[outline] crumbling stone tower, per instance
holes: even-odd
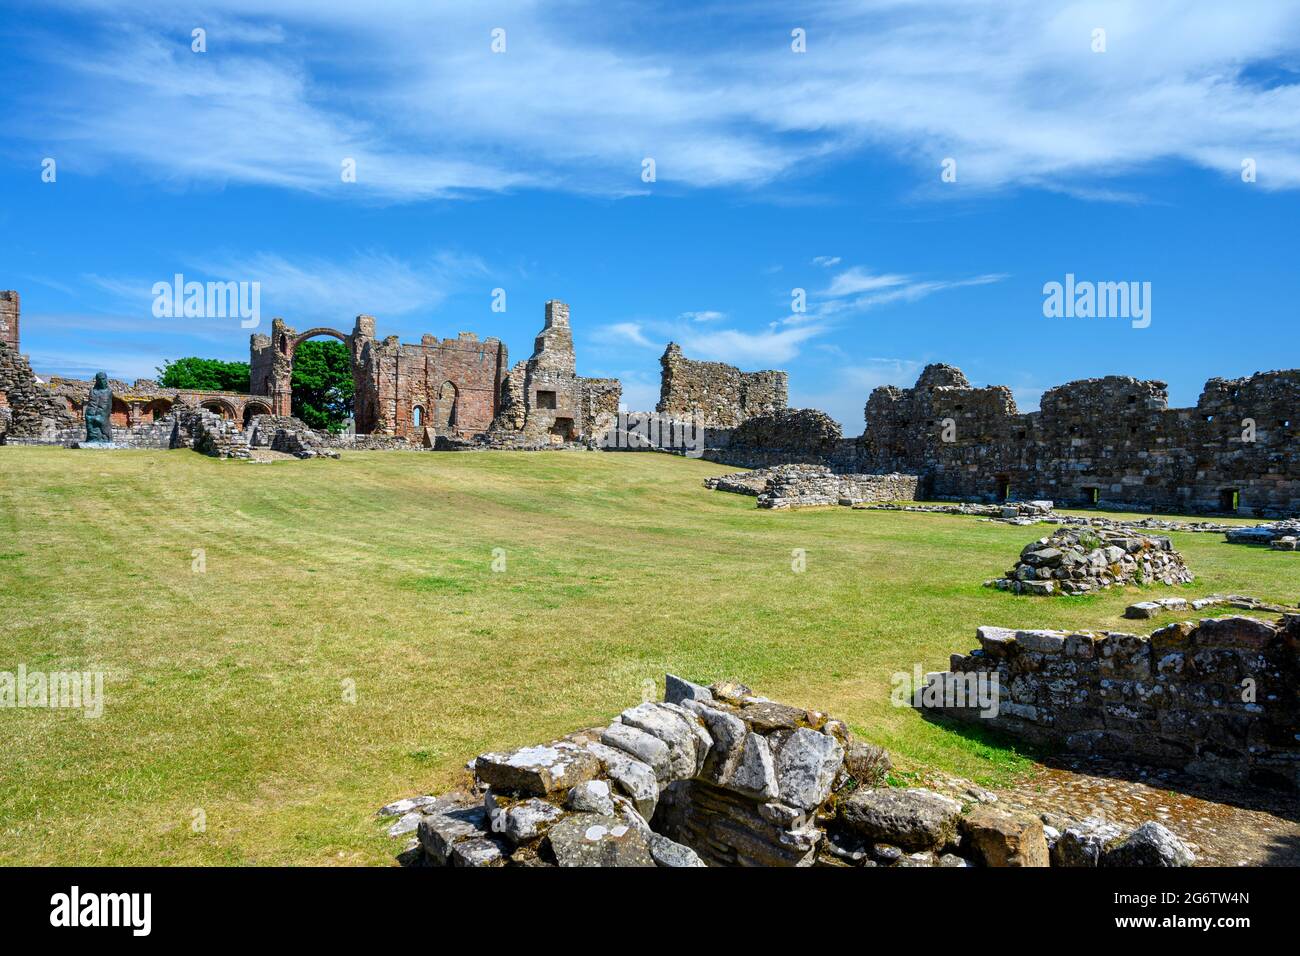
[[[516,432],[528,443],[563,443],[589,438],[616,416],[622,387],[617,380],[579,377],[576,373],[575,353],[569,319],[569,305],[556,299],[545,303],[544,327],[536,337],[532,357],[512,368],[503,386],[501,410],[493,426],[493,432]]]
[[[17,353],[19,350],[19,328],[20,298],[17,291],[7,290],[0,292],[0,341],[7,345]]]

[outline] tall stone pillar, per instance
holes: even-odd
[[[375,317],[362,314],[357,316],[349,342],[352,358],[352,369],[354,381],[353,416],[357,433],[366,434],[375,432],[379,425],[379,363],[375,342]]]

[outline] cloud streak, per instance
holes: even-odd
[[[533,187],[614,196],[645,192],[640,161],[655,158],[659,188],[760,188],[823,162],[874,153],[912,167],[918,187],[939,198],[1013,186],[1042,188],[1100,201],[1132,201],[1134,195],[1106,184],[1117,175],[1179,161],[1236,178],[1246,157],[1257,161],[1259,189],[1300,188],[1300,86],[1269,66],[1300,55],[1300,9],[1288,2],[1253,3],[1249,17],[1211,0],[1044,4],[1035,0],[1005,0],[993,7],[957,0],[807,5],[808,51],[797,55],[787,45],[788,19],[775,4],[677,6],[652,4],[629,11],[625,30],[611,31],[594,0],[552,5],[523,2],[464,6],[287,2],[269,16],[248,0],[214,0],[197,15],[157,1],[113,5],[64,2],[89,22],[80,39],[32,41],[40,95],[22,103],[13,128],[54,149],[78,170],[124,165],[178,186],[244,183],[349,198],[410,202]],[[189,52],[191,22],[209,23],[208,54]],[[489,29],[507,29],[507,52],[490,52]],[[957,183],[940,185],[940,161],[956,159]],[[356,159],[357,183],[341,183],[340,163]],[[1106,52],[1092,52],[1092,30],[1106,29]]]

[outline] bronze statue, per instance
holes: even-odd
[[[86,442],[112,442],[111,427],[112,393],[109,387],[106,374],[102,371],[97,373],[85,407]]]

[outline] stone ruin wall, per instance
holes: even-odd
[[[377,340],[373,316],[358,315],[351,333],[319,328],[299,333],[278,318],[273,320],[271,335],[255,334],[250,339],[251,391],[272,398],[272,412],[281,416],[291,414],[293,351],[304,341],[322,335],[343,340],[352,357],[354,385],[354,420],[360,433],[400,437],[415,442],[424,442],[426,428],[435,434],[464,437],[485,431],[496,415],[509,357],[505,345],[495,338],[480,341],[474,333],[462,332],[453,340],[425,334],[419,344],[404,344],[395,336]]]
[[[618,414],[622,390],[619,380],[611,378],[588,378],[576,374],[576,356],[571,332],[569,305],[557,300],[546,302],[543,328],[535,338],[533,353],[528,360],[516,364],[505,377],[500,390],[500,406],[489,430],[488,440],[492,447],[543,448],[581,443],[588,446],[613,426]]]
[[[38,440],[61,429],[74,425],[76,420],[67,404],[51,394],[34,373],[27,358],[19,350],[20,297],[16,291],[0,291],[0,443],[16,440]]]
[[[788,376],[784,371],[768,370],[747,373],[725,363],[696,361],[686,358],[677,344],[670,342],[661,358],[661,395],[655,411],[682,418],[698,418],[707,426],[734,427],[755,416],[772,413],[787,408]]]
[[[1225,512],[1235,491],[1241,514],[1267,516],[1300,513],[1300,457],[1294,452],[1300,433],[1300,370],[1267,372],[1236,380],[1210,379],[1194,409],[1168,409],[1166,383],[1115,376],[1069,383],[1046,391],[1039,412],[1020,414],[1008,387],[973,388],[958,368],[934,364],[925,369],[913,388],[881,387],[873,391],[865,408],[867,426],[858,450],[865,471],[894,470],[923,474],[927,482],[925,493],[935,496],[995,500],[1006,497],[1043,498],[1074,505],[1095,503],[1123,508],[1198,512]],[[1244,419],[1255,421],[1255,442],[1243,442]],[[944,419],[955,421],[955,441],[943,441]]]
[[[774,467],[763,490],[758,494],[758,508],[783,510],[790,508],[856,504],[867,502],[911,501],[915,499],[918,482],[917,476],[898,474],[839,474],[823,466],[794,464]]]
[[[707,429],[703,458],[740,467],[763,468],[781,464],[818,464],[841,463],[847,466],[844,470],[852,471],[855,463],[856,442],[844,440],[839,424],[826,413],[813,409],[791,409],[785,408],[752,416],[736,428],[724,429]]]
[[[483,447],[552,447],[594,443],[594,435],[612,426],[618,415],[622,384],[616,379],[577,376],[567,305],[553,300],[546,304],[546,325],[537,337],[533,357],[509,370],[507,349],[499,340],[462,332],[454,340],[425,335],[418,345],[401,343],[396,336],[376,339],[374,317],[358,315],[351,333],[319,326],[300,333],[276,317],[270,333],[250,336],[250,393],[161,388],[154,380],[109,381],[113,394],[111,422],[118,445],[169,448],[173,417],[185,407],[200,407],[248,432],[257,416],[291,416],[293,356],[298,344],[321,335],[341,340],[352,355],[355,435],[332,436],[317,432],[311,440],[293,428],[294,439],[284,438],[299,450],[346,447],[373,450],[433,447],[446,438],[456,447],[472,447],[491,431],[493,440]],[[58,377],[41,384],[25,359],[0,338],[0,438],[16,442],[69,445],[83,439],[82,413],[92,382]],[[17,294],[4,293],[0,300],[6,330],[17,330]]]
[[[994,806],[996,796],[959,780],[950,780],[941,792],[923,787],[890,787],[891,760],[882,748],[856,738],[845,723],[822,712],[762,698],[734,680],[703,687],[668,674],[663,704],[647,701],[625,710],[610,722],[543,744],[481,754],[471,762],[459,789],[443,794],[406,797],[378,810],[392,837],[415,837],[397,858],[406,866],[497,867],[699,867],[703,866],[862,867],[1186,866],[1196,861],[1190,849],[1163,825],[1150,820],[1129,833],[1094,818],[1076,822],[1055,814],[1064,830],[1045,827],[1043,814]]]
[[[16,352],[19,350],[19,340],[20,298],[18,292],[11,290],[2,290],[0,294],[0,342]]]
[[[26,357],[4,342],[0,340],[0,442],[13,443],[17,440],[38,441],[56,434],[61,430],[75,427],[77,420],[67,404],[49,391],[35,376]]]
[[[1300,789],[1300,696],[1300,615],[1289,614],[1278,623],[1240,616],[1173,623],[1146,636],[1118,633],[1068,632],[981,627],[978,632],[980,648],[966,655],[952,655],[951,671],[927,675],[927,683],[938,687],[996,673],[1000,706],[996,716],[981,717],[978,708],[953,706],[962,702],[949,696],[945,706],[926,706],[926,711],[1005,731],[1032,741],[1059,746],[1071,752],[1104,756],[1167,767],[1223,782]]]

